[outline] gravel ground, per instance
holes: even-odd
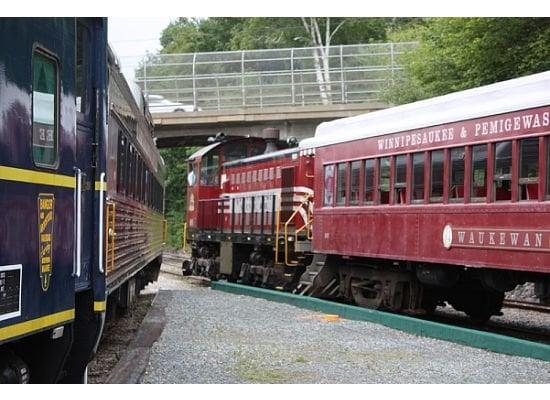
[[[142,380],[143,383],[550,383],[550,363],[542,361],[493,353],[448,342],[414,336],[371,323],[339,319],[291,306],[245,296],[238,296],[192,285],[184,278],[176,275],[162,274],[157,288],[172,290],[172,300],[165,312],[169,317],[162,335],[153,346],[148,367]]]
[[[104,383],[113,369],[120,359],[135,336],[142,321],[149,309],[154,296],[153,294],[142,292],[132,307],[126,314],[115,319],[107,322],[96,356],[88,366],[88,383]]]

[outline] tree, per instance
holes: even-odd
[[[422,25],[402,29],[390,36],[396,41],[409,40],[419,40],[419,48],[405,58],[405,78],[397,83],[386,92],[386,99],[395,103],[404,103],[489,84],[543,71],[550,69],[550,18],[431,18]]]
[[[330,44],[333,37],[343,25],[347,21],[343,18],[332,31],[331,28],[331,21],[330,17],[325,18],[324,25],[324,35],[321,34],[318,18],[312,17],[308,19],[302,17],[301,19],[304,27],[311,41],[314,46],[312,50],[317,79],[323,104],[328,104],[332,102],[331,95],[330,70]]]

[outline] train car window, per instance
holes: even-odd
[[[380,163],[379,186],[379,200],[380,204],[389,204],[389,198],[390,176],[390,157],[385,157],[380,159]]]
[[[142,169],[141,157],[138,156],[137,159],[136,178],[136,199],[140,200],[141,196],[141,167]]]
[[[340,206],[345,205],[346,201],[346,178],[348,163],[339,163],[337,167],[337,176],[336,205]]]
[[[149,194],[148,190],[150,178],[150,174],[148,168],[145,168],[144,190],[144,204],[147,205],[149,204]]]
[[[270,180],[274,180],[274,176],[275,174],[274,169],[272,166],[269,170],[269,178]]]
[[[90,42],[88,29],[82,23],[77,23],[76,62],[76,88],[75,92],[76,111],[80,113],[86,113],[88,104],[88,70],[89,62],[88,58],[89,50],[89,44]]]
[[[452,201],[458,201],[464,199],[464,182],[465,160],[465,151],[464,147],[460,147],[451,149],[450,154],[450,161],[449,166],[450,170],[449,175],[449,199]]]
[[[443,163],[444,159],[444,151],[442,150],[431,151],[431,158],[430,181],[430,202],[442,202],[443,198],[443,187],[444,165]]]
[[[219,185],[219,155],[215,153],[211,153],[205,156],[204,156],[201,162],[200,181],[201,185],[214,186]]]
[[[263,170],[261,169],[259,170],[258,171],[258,182],[262,182],[263,180]]]
[[[400,155],[395,158],[394,190],[394,204],[406,204],[406,189],[407,191],[406,184],[407,155]]]
[[[473,200],[482,201],[486,199],[486,190],[487,184],[486,180],[487,166],[487,145],[483,144],[484,145],[477,145],[472,147],[472,177],[471,196]]]
[[[414,153],[412,161],[413,166],[412,183],[412,200],[419,202],[424,200],[424,169],[425,157],[424,153]]]
[[[188,168],[187,181],[189,187],[193,186],[196,184],[197,180],[195,169],[195,166],[193,162],[189,162],[188,164]]]
[[[360,179],[360,175],[361,161],[355,161],[351,163],[350,186],[350,204],[355,205],[359,204],[359,195]]]
[[[33,159],[36,165],[48,167],[55,167],[57,162],[58,128],[58,66],[56,61],[52,58],[37,50],[33,54],[33,66],[32,123],[32,139]]]
[[[119,130],[118,135],[118,141],[117,164],[117,190],[120,194],[124,191],[125,185],[126,157],[126,151],[127,141],[121,130]]]
[[[252,183],[252,173],[251,171],[247,171],[246,174],[246,183],[248,183],[248,184]]]
[[[334,200],[335,176],[335,165],[328,165],[324,167],[324,197],[323,206],[333,206]]]
[[[539,140],[536,136],[535,138],[530,138],[519,141],[520,158],[519,159],[520,170],[519,179],[519,192],[520,200],[538,200],[539,176]]]
[[[259,171],[256,170],[252,171],[252,182],[255,183],[257,182],[257,178],[258,172]]]
[[[276,169],[276,179],[281,179],[281,169],[282,168],[278,167]]]
[[[365,162],[365,195],[364,199],[366,203],[372,204],[374,201],[374,196],[375,184],[374,180],[375,174],[375,159],[366,159]]]
[[[493,197],[495,201],[511,201],[512,197],[511,189],[512,167],[512,141],[506,141],[504,142],[495,143],[494,166],[494,174]]]

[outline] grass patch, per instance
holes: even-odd
[[[236,364],[234,368],[239,378],[252,383],[259,383],[263,384],[274,383],[284,383],[288,378],[288,374],[280,370],[268,368],[262,366],[254,360],[249,360],[241,359]]]

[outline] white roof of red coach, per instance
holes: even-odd
[[[454,93],[353,117],[339,119],[321,124],[316,129],[315,136],[301,141],[300,148],[307,148],[317,147],[422,128],[471,119],[542,106],[550,104],[550,71]]]

